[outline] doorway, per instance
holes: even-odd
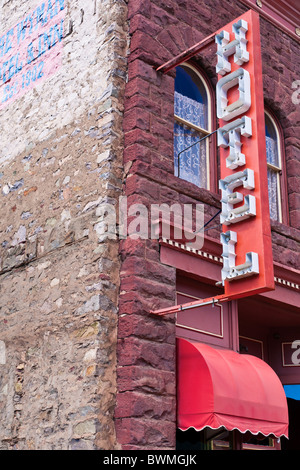
[[[300,420],[300,384],[295,384],[293,385],[285,385],[284,388],[287,398],[289,418],[289,439],[282,438],[282,450],[300,450],[300,430],[299,426]]]

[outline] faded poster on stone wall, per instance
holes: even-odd
[[[46,79],[55,74],[61,65],[62,60],[63,34],[65,11],[64,0],[46,0],[24,17],[14,26],[7,31],[0,33],[0,108],[1,108],[14,101]]]

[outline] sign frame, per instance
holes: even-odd
[[[223,249],[223,269],[222,279],[225,294],[231,297],[249,296],[275,289],[268,193],[263,87],[259,16],[256,12],[250,10],[222,28],[222,33],[216,34],[216,42],[220,44],[220,39],[227,34],[227,44],[223,47],[218,44],[218,55],[220,49],[227,52],[227,69],[219,72],[217,90],[217,109],[224,97],[218,92],[221,88],[218,84],[223,81],[228,92],[232,92],[223,108],[229,110],[226,115],[220,116],[219,122],[220,166],[220,187],[222,191],[222,210],[221,219],[223,223],[221,238]],[[227,130],[227,136],[231,133],[231,142],[222,143],[222,128]],[[228,131],[228,125],[244,119],[240,127]],[[242,155],[241,162],[229,158],[230,152],[234,155]],[[232,210],[224,214],[224,207],[228,206],[228,201],[234,201],[228,207]],[[241,76],[232,80],[233,87],[228,77],[237,75]],[[242,75],[247,77],[247,80],[240,81]],[[218,60],[217,71],[222,62]],[[237,193],[241,199],[236,198]]]

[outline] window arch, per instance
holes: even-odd
[[[211,133],[212,115],[212,99],[210,90],[206,81],[200,73],[199,70],[190,64],[184,63],[176,68],[174,107],[174,175],[193,183],[199,187],[211,189],[211,169],[210,146],[209,137],[200,142],[201,139]]]
[[[276,119],[268,110],[265,110],[265,125],[266,147],[268,182],[269,203],[270,211],[270,218],[277,221],[287,223],[287,213],[285,191],[285,172],[283,167],[284,161],[284,150],[282,134],[279,124]]]

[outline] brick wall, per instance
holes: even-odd
[[[127,11],[126,3],[108,0],[82,3],[77,0],[50,2],[9,0],[1,3],[1,45],[5,41],[1,56],[0,115],[2,134],[0,178],[1,223],[0,230],[0,333],[1,347],[0,378],[0,449],[112,449],[117,447],[113,421],[116,387],[116,335],[119,285],[118,241],[104,233],[102,208],[105,203],[116,204],[122,188],[122,126],[123,96],[126,73]],[[12,74],[10,80],[3,80],[3,72]],[[37,72],[41,69],[46,74],[38,78]],[[17,70],[16,58],[19,53],[19,65]],[[54,38],[54,31],[63,35]],[[9,59],[14,68],[9,69]]]
[[[298,269],[300,261],[299,245],[300,239],[300,218],[299,193],[299,182],[300,142],[299,138],[300,114],[300,108],[293,98],[294,89],[293,84],[299,75],[299,62],[295,58],[299,56],[299,44],[292,40],[286,35],[277,30],[273,25],[262,19],[261,24],[264,93],[266,105],[270,108],[279,120],[283,133],[285,152],[285,168],[287,179],[286,187],[288,208],[288,224],[282,224],[272,221],[272,228],[273,254],[275,262]]]
[[[124,191],[130,203],[193,203],[200,202],[205,204],[205,216],[207,221],[220,207],[219,195],[198,188],[173,176],[173,108],[174,72],[165,75],[155,72],[157,67],[207,36],[244,12],[246,8],[238,2],[210,1],[202,2],[182,0],[128,0],[128,16],[130,28],[130,53],[128,57],[128,82],[126,87],[124,123],[125,140],[124,155],[125,176]],[[125,449],[175,448],[175,418],[176,414],[175,385],[176,378],[174,325],[171,319],[157,319],[148,314],[152,308],[173,305],[175,292],[175,271],[170,267],[161,265],[159,261],[159,247],[157,241],[141,240],[135,242],[126,240],[121,245],[120,308],[118,362],[118,404],[116,412],[117,437]],[[274,260],[291,267],[299,266],[299,208],[297,204],[299,193],[297,183],[299,176],[299,107],[292,103],[292,82],[299,77],[299,65],[295,59],[299,45],[266,21],[261,19],[264,85],[266,102],[277,114],[283,129],[286,147],[287,191],[290,208],[290,227],[274,222],[272,228]],[[197,58],[198,64],[204,68],[214,87],[216,82],[215,69],[215,49],[213,45]],[[216,230],[210,232],[211,237],[218,238],[220,233]]]

